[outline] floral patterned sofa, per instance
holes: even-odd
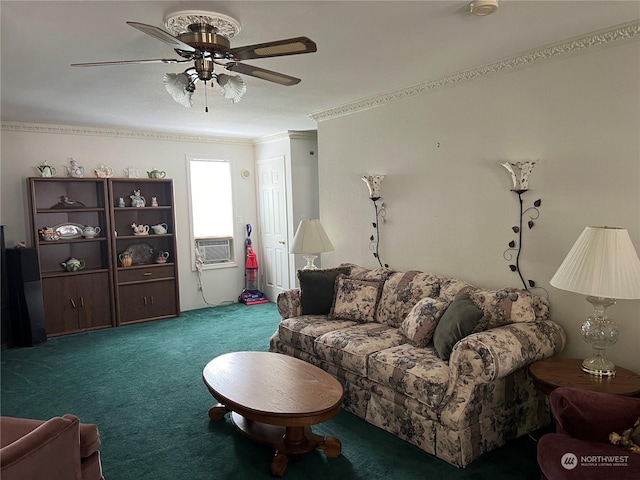
[[[494,291],[482,290],[463,281],[415,271],[395,272],[387,268],[369,270],[353,264],[344,264],[336,268],[298,272],[301,287],[280,293],[277,304],[282,319],[270,341],[270,350],[299,358],[318,366],[336,377],[343,385],[345,392],[343,407],[369,422],[458,467],[464,467],[482,454],[536,429],[548,422],[545,400],[534,388],[527,367],[531,363],[558,353],[565,347],[566,337],[562,327],[548,319],[549,307],[548,299],[531,295],[529,291],[510,288]]]

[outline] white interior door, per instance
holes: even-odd
[[[289,258],[287,236],[287,212],[284,156],[259,161],[257,165],[258,189],[258,209],[262,250],[262,255],[260,261],[260,270],[262,277],[262,289],[268,299],[275,302],[279,293],[289,288]]]

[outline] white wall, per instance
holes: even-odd
[[[228,302],[236,302],[244,286],[244,224],[256,222],[255,191],[253,182],[242,179],[240,172],[244,169],[254,172],[254,157],[253,142],[249,140],[227,140],[213,141],[192,137],[136,132],[117,132],[93,129],[62,128],[54,126],[5,125],[1,133],[1,222],[5,227],[6,246],[11,247],[18,241],[26,241],[30,245],[32,238],[28,231],[29,213],[26,178],[35,175],[34,166],[45,160],[62,175],[68,157],[73,157],[90,172],[100,163],[112,166],[118,176],[124,176],[122,170],[131,165],[145,172],[155,167],[166,172],[168,177],[174,179],[180,294],[180,306],[183,311],[207,306],[197,288],[197,276],[193,268],[194,262],[191,257],[186,155],[209,157],[230,160],[236,205],[235,217],[243,217],[243,222],[236,225],[236,267],[203,271],[203,291],[206,302],[215,305]],[[213,213],[216,205],[211,205]]]
[[[494,75],[394,101],[379,107],[321,121],[319,129],[320,216],[337,250],[323,256],[326,265],[349,261],[372,267],[378,265],[368,248],[373,210],[366,186],[359,178],[364,174],[386,174],[381,190],[387,206],[387,222],[381,226],[381,259],[397,270],[416,269],[462,278],[483,287],[522,286],[518,276],[510,271],[503,255],[509,241],[515,238],[510,228],[518,222],[517,196],[511,192],[510,174],[497,162],[540,159],[530,179],[530,191],[524,194],[526,206],[541,198],[540,216],[532,230],[525,229],[521,262],[523,274],[548,291],[552,307],[552,318],[565,327],[569,341],[564,356],[584,358],[592,353],[577,332],[592,309],[582,296],[552,288],[548,282],[586,225],[607,225],[627,228],[638,252],[640,248],[640,44],[636,41]],[[622,331],[618,342],[609,352],[611,360],[640,373],[640,301],[626,300],[609,309]]]

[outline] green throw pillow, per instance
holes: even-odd
[[[301,294],[302,315],[327,315],[330,311],[333,304],[335,289],[335,279],[339,274],[350,274],[350,267],[340,267],[336,268],[308,270],[298,270],[297,274],[298,276]]]
[[[454,346],[458,341],[472,333],[483,316],[483,311],[475,305],[467,294],[462,294],[452,302],[442,316],[436,327],[433,337],[434,346],[439,357],[443,360],[448,361]]]

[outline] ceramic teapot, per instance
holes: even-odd
[[[84,260],[80,260],[72,257],[73,258],[69,258],[66,262],[61,262],[61,266],[70,272],[73,272],[81,270],[85,268],[85,262]]]
[[[84,227],[82,231],[82,235],[86,238],[93,238],[95,237],[100,233],[101,229],[100,227],[94,227],[88,225]]]
[[[165,178],[166,174],[164,171],[156,170],[158,169],[154,169],[152,170],[147,172],[149,178]]]
[[[166,223],[162,223],[155,225],[151,226],[155,234],[163,234],[167,233],[168,229],[168,227]]]
[[[113,168],[107,165],[101,164],[94,169],[94,174],[99,178],[109,178],[113,176],[114,172]]]
[[[155,258],[155,262],[158,263],[165,263],[167,260],[169,256],[169,252],[163,251],[154,251]]]
[[[63,165],[65,168],[69,177],[80,178],[84,177],[85,169],[84,167],[80,166],[76,160],[70,157],[69,162],[69,166]]]
[[[133,260],[131,254],[128,252],[124,252],[120,254],[119,255],[119,259],[123,267],[130,267],[132,264]]]
[[[56,170],[55,168],[48,165],[46,161],[44,161],[44,162],[36,167],[41,177],[51,177],[56,175]]]
[[[51,227],[46,227],[42,229],[41,229],[39,233],[40,233],[42,238],[46,241],[52,241],[59,240],[60,236],[58,232],[56,231]]]
[[[133,230],[134,235],[148,235],[149,231],[149,226],[140,224],[140,225],[133,223],[131,226]]]

